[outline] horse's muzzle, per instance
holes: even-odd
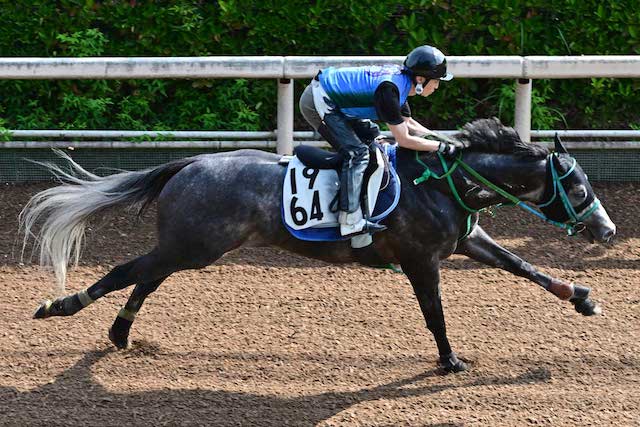
[[[602,242],[607,243],[611,242],[614,237],[616,233],[616,231],[615,227],[612,229],[608,230],[603,234],[602,238]]]
[[[579,233],[592,243],[610,243],[613,239],[616,233],[616,226],[610,218],[603,206],[601,204],[596,211],[581,223],[585,228]]]
[[[580,229],[577,228],[578,232],[591,243],[611,243],[616,233],[616,227],[611,223],[612,227],[592,227],[584,226]]]

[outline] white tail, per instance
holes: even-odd
[[[64,184],[39,192],[31,198],[19,215],[19,227],[25,232],[22,253],[31,235],[39,247],[39,261],[42,266],[53,266],[57,284],[56,291],[59,295],[64,293],[68,266],[70,262],[76,267],[80,256],[86,223],[89,216],[112,206],[124,204],[138,208],[140,212],[157,196],[168,179],[194,159],[181,159],[153,169],[135,172],[124,172],[102,177],[92,174],[84,169],[63,152],[55,150],[56,154],[66,160],[72,168],[71,173],[66,172],[56,165],[45,163],[40,163],[52,172]],[[40,219],[44,220],[37,234],[32,231]]]

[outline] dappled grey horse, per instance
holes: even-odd
[[[157,244],[150,252],[116,267],[90,287],[75,294],[44,302],[33,315],[37,318],[72,315],[107,294],[135,284],[135,288],[109,330],[109,338],[118,349],[128,347],[130,328],[145,299],[172,273],[186,269],[198,269],[210,265],[227,252],[242,246],[275,246],[309,257],[335,263],[359,262],[365,264],[398,263],[411,282],[428,328],[434,335],[442,366],[448,371],[462,371],[466,364],[457,358],[448,341],[440,295],[440,261],[456,253],[527,278],[563,300],[568,300],[584,315],[597,314],[600,308],[588,297],[589,289],[548,276],[493,241],[477,223],[479,209],[499,204],[538,205],[545,220],[587,237],[591,241],[608,242],[615,233],[615,226],[594,194],[585,174],[557,140],[555,154],[540,144],[524,144],[512,128],[503,126],[497,119],[483,119],[467,124],[456,137],[468,146],[459,160],[446,160],[433,154],[399,149],[397,163],[402,189],[399,205],[384,221],[389,230],[375,235],[373,247],[363,252],[351,248],[349,242],[311,242],[294,239],[286,230],[281,219],[282,184],[286,168],[278,163],[282,156],[257,150],[247,150],[203,155],[177,160],[146,171],[124,172],[104,177],[94,176],[66,157],[74,172],[70,174],[53,165],[47,166],[66,183],[35,194],[19,217],[27,239],[32,234],[39,242],[41,263],[53,266],[59,286],[63,292],[68,262],[77,262],[85,225],[89,217],[113,206],[134,206],[141,212],[157,198]]]

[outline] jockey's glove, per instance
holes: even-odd
[[[457,154],[458,148],[453,144],[445,142],[440,142],[439,146],[437,151],[446,157],[453,157]]]

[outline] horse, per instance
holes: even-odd
[[[85,227],[89,218],[115,206],[136,208],[139,216],[152,202],[157,200],[157,243],[151,251],[114,268],[91,286],[79,292],[43,302],[36,310],[34,319],[72,315],[109,293],[136,284],[130,296],[118,313],[108,333],[110,341],[120,350],[129,347],[129,334],[136,315],[145,300],[172,273],[182,270],[205,268],[226,253],[242,246],[272,246],[331,263],[357,263],[376,266],[382,262],[399,265],[411,284],[428,329],[434,336],[438,351],[440,368],[448,372],[462,372],[469,367],[452,349],[447,337],[440,288],[440,262],[453,254],[461,254],[487,265],[505,270],[534,282],[561,300],[570,301],[577,311],[585,315],[599,314],[601,308],[589,296],[589,288],[546,275],[524,260],[497,244],[478,224],[478,210],[501,204],[518,204],[590,241],[609,242],[615,234],[616,227],[595,195],[585,173],[556,138],[555,153],[539,143],[523,143],[515,130],[492,118],[475,120],[463,126],[454,138],[468,146],[456,160],[448,160],[437,154],[397,148],[397,171],[403,189],[397,207],[383,222],[388,230],[374,235],[373,244],[363,250],[352,248],[348,241],[313,242],[296,239],[286,230],[281,219],[282,184],[286,168],[280,164],[281,155],[257,150],[242,150],[201,155],[177,160],[142,171],[125,171],[102,177],[88,172],[63,153],[70,169],[66,171],[52,163],[45,166],[63,182],[34,195],[21,212],[19,222],[27,241],[32,235],[40,247],[40,264],[53,266],[59,289],[64,292],[68,264],[78,262]]]

